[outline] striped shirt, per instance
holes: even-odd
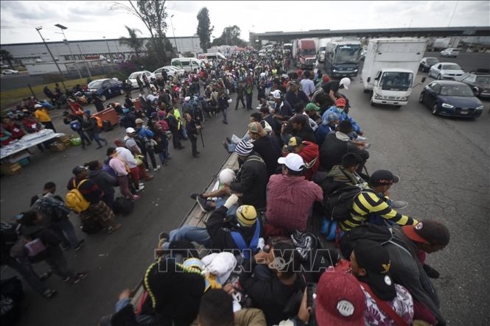
[[[418,221],[408,216],[398,213],[394,210],[381,198],[373,192],[361,192],[354,200],[350,218],[339,223],[343,231],[348,231],[367,222],[369,214],[375,214],[387,220],[400,225],[415,225]]]

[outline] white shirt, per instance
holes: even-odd
[[[131,151],[126,148],[122,147],[118,147],[117,146],[116,151],[118,154],[118,158],[123,161],[131,168],[137,167],[137,164]]]
[[[301,83],[302,89],[303,91],[308,97],[315,92],[315,86],[313,81],[309,79],[302,79],[300,83]]]
[[[137,147],[140,153],[141,153],[141,150],[134,139],[135,138],[128,137],[130,136],[125,136],[124,139],[126,147],[131,151],[131,149],[135,146]]]

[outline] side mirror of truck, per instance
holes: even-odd
[[[371,80],[371,77],[368,77],[367,80],[368,84]]]

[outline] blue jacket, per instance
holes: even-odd
[[[356,121],[351,117],[343,110],[339,110],[336,106],[331,106],[328,110],[323,113],[322,118],[323,121],[327,120],[328,115],[331,113],[336,113],[339,117],[339,123],[345,120],[347,120],[352,123],[353,129],[356,133],[362,133],[362,130]]]
[[[154,133],[150,130],[145,128],[141,128],[141,129],[137,131],[137,133],[140,137],[144,138],[144,137],[148,138],[152,138],[154,135]]]

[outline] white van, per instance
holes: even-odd
[[[194,69],[200,70],[201,68],[205,68],[205,64],[200,60],[195,58],[174,58],[170,61],[172,66],[182,67],[185,71],[190,72],[194,72]]]
[[[218,52],[214,53],[203,53],[198,55],[198,59],[202,59],[207,61],[217,59],[221,60],[227,58],[221,53]]]

